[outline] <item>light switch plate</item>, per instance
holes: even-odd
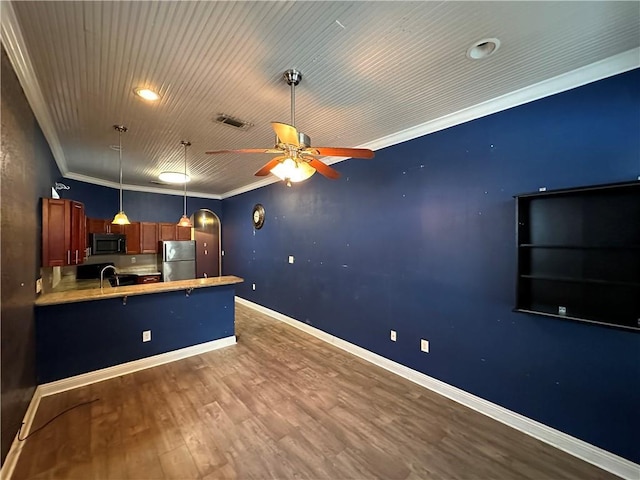
[[[147,342],[151,341],[151,331],[149,330],[142,332],[142,340],[143,342]]]
[[[295,259],[293,258],[295,257],[290,255],[288,258],[288,262],[289,264],[293,264]]]

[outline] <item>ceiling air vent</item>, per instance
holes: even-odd
[[[215,122],[235,128],[243,130],[247,130],[255,124],[243,121],[237,118],[226,114],[221,113],[216,115],[214,119]]]

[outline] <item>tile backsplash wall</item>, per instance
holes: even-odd
[[[158,271],[158,259],[157,254],[142,254],[138,255],[99,255],[89,256],[83,264],[87,265],[105,263],[113,263],[119,273],[150,273]],[[70,282],[75,281],[76,273],[76,266],[67,266],[65,267],[45,267],[41,268],[41,276],[43,280],[43,293],[49,293],[63,281]]]
[[[137,255],[97,255],[89,256],[87,260],[83,263],[86,265],[102,263],[113,263],[118,270],[123,269],[128,270],[135,269],[133,270],[148,268],[157,268],[157,263],[158,259],[156,254],[141,254]]]

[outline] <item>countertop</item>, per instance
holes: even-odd
[[[60,292],[41,294],[35,301],[35,306],[43,306],[90,301],[139,295],[143,295],[173,291],[213,287],[226,285],[230,285],[243,282],[242,278],[235,276],[222,276],[220,277],[214,277],[144,284],[116,287],[106,286],[102,288],[97,288],[79,289]]]

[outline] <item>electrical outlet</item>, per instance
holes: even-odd
[[[131,263],[134,264],[136,263],[136,258],[137,257],[133,256],[131,258]]]
[[[295,257],[290,255],[288,258],[288,262],[289,264],[293,264],[295,259],[293,258]]]
[[[422,352],[429,353],[429,341],[424,339],[421,339],[420,346]]]
[[[397,332],[395,330],[391,330],[390,333],[390,340],[395,342],[397,339]]]
[[[142,332],[142,342],[147,342],[151,341],[151,330],[147,330]]]
[[[43,286],[42,282],[42,278],[38,278],[36,281],[36,293],[39,294],[42,290],[42,286]]]
[[[256,289],[256,285],[254,282],[252,285],[252,290],[255,291]]]

